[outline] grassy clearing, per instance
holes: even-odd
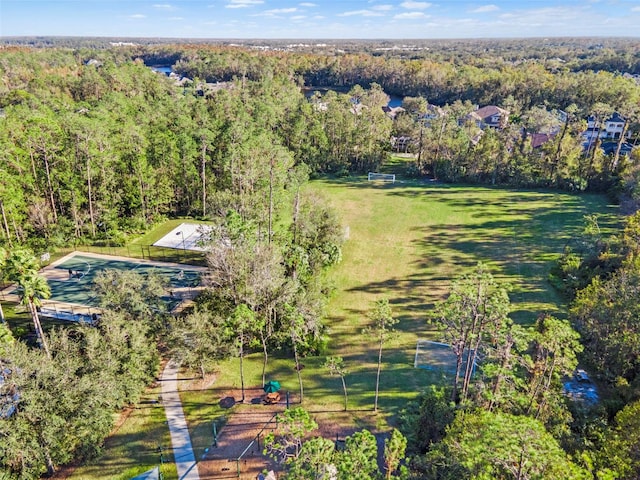
[[[330,353],[342,355],[350,372],[347,379],[350,412],[340,421],[358,425],[371,425],[377,354],[375,340],[361,334],[367,323],[367,314],[375,300],[388,296],[399,323],[399,337],[384,347],[380,402],[381,413],[374,423],[384,423],[427,385],[442,380],[438,373],[413,368],[416,341],[420,338],[436,339],[426,320],[434,304],[446,295],[452,279],[467,271],[480,261],[489,265],[496,277],[511,284],[512,318],[524,325],[530,325],[539,313],[546,312],[562,317],[566,314],[561,300],[546,280],[551,263],[561,252],[568,240],[583,229],[583,215],[597,213],[601,215],[600,226],[606,228],[617,224],[616,208],[608,204],[605,197],[597,195],[572,195],[564,193],[446,185],[420,182],[370,183],[364,178],[313,181],[308,188],[322,192],[338,210],[350,235],[344,247],[343,263],[330,273],[336,291],[328,306],[327,319]],[[343,399],[340,379],[329,374],[322,366],[325,356],[304,358],[303,380],[306,408],[325,416],[336,416],[342,409]],[[298,386],[292,358],[283,355],[270,361],[267,376],[281,381],[284,390],[297,394]],[[240,388],[238,361],[234,359],[221,363],[215,389]],[[261,354],[252,354],[245,360],[245,383],[253,386],[261,384]],[[183,399],[190,403],[194,392],[183,392]]]
[[[390,185],[369,183],[365,179],[315,182],[313,187],[324,192],[341,214],[344,224],[349,228],[349,239],[344,248],[345,261],[333,272],[337,293],[330,305],[329,315],[333,328],[351,330],[376,298],[388,296],[403,324],[403,331],[416,330],[410,326],[425,320],[427,310],[447,292],[451,280],[480,261],[488,263],[497,277],[512,284],[513,317],[525,325],[531,323],[541,311],[562,314],[561,301],[546,280],[551,262],[561,251],[569,239],[581,231],[585,213],[598,213],[602,215],[601,225],[610,226],[616,224],[615,208],[608,205],[604,197],[595,195],[572,195],[560,193],[412,183]]]
[[[564,306],[546,280],[551,263],[571,237],[582,230],[584,214],[600,213],[600,227],[611,227],[617,222],[616,211],[602,196],[564,194],[555,192],[521,191],[400,181],[393,185],[368,183],[365,178],[314,181],[307,188],[322,192],[338,210],[350,235],[344,247],[343,263],[330,273],[336,291],[328,305],[326,322],[330,340],[328,354],[339,354],[345,358],[349,372],[346,378],[349,396],[349,412],[343,413],[343,396],[339,377],[332,377],[322,366],[325,356],[304,358],[302,374],[305,391],[305,406],[318,418],[354,428],[382,428],[427,385],[443,380],[439,373],[413,368],[416,341],[420,338],[436,338],[426,321],[429,311],[447,292],[452,279],[465,272],[479,261],[488,263],[497,277],[512,284],[512,318],[525,325],[531,324],[542,311],[564,316]],[[72,479],[116,478],[136,465],[154,465],[157,443],[168,445],[168,433],[161,408],[138,409],[108,443],[103,457],[94,465],[80,468]],[[228,390],[240,388],[238,359],[220,363],[215,384],[200,390],[189,389],[181,393],[196,455],[199,459],[213,441],[211,421],[215,420],[219,426],[234,409],[222,410],[218,402]],[[379,415],[372,415],[377,353],[375,340],[362,335],[372,303],[382,297],[389,297],[396,317],[400,320],[398,337],[385,346],[380,386]],[[290,391],[292,403],[297,401],[298,385],[292,357],[277,352],[270,357],[267,378],[280,380],[284,392]],[[261,385],[262,355],[256,353],[245,358],[245,383],[249,388]],[[151,243],[179,224],[179,220],[152,231],[141,243]]]
[[[204,455],[206,450],[213,444],[213,421],[219,430],[226,423],[228,411],[223,409],[219,404],[220,393],[215,383],[214,388],[192,389],[182,392],[183,410],[188,421],[191,440],[196,460],[200,459]]]

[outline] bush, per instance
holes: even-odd
[[[451,399],[451,389],[432,385],[429,389],[422,393],[416,402],[412,402],[401,412],[399,420],[399,429],[406,437],[413,453],[426,453],[432,445],[440,441],[445,436],[447,427],[452,423],[455,417],[456,408]]]

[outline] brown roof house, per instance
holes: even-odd
[[[490,105],[478,109],[475,111],[469,114],[468,118],[475,122],[477,126],[483,130],[487,128],[500,129],[504,128],[508,122],[508,117],[510,112],[499,107]]]
[[[535,149],[540,147],[546,143],[554,138],[556,134],[554,133],[532,133],[528,135],[531,143],[531,147]]]
[[[403,107],[399,106],[395,107],[391,107],[387,105],[386,105],[382,107],[382,109],[387,115],[387,116],[393,120],[395,119],[397,115],[406,111]]]

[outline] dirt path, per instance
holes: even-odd
[[[255,480],[258,474],[266,470],[273,470],[277,473],[281,469],[272,459],[262,454],[264,436],[272,431],[276,426],[275,422],[269,423],[275,413],[283,412],[286,407],[286,399],[274,405],[263,405],[261,399],[263,392],[261,388],[246,389],[246,400],[244,404],[235,403],[226,425],[218,431],[218,440],[217,447],[211,447],[205,456],[197,463],[201,480],[228,479]],[[383,447],[385,434],[376,433],[376,424],[378,417],[372,410],[362,411],[310,411],[311,415],[317,421],[319,428],[313,432],[312,436],[318,435],[331,440],[343,440],[348,436],[365,427],[375,433],[379,444],[379,451],[383,451]],[[221,395],[221,402],[240,398],[240,391],[229,391]],[[290,396],[291,406],[298,406],[298,397],[294,394]],[[260,444],[251,442],[255,440],[260,433]],[[244,452],[239,464],[236,459]],[[238,476],[238,466],[240,471]]]

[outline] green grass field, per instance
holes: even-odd
[[[445,297],[452,279],[468,271],[479,261],[487,262],[496,277],[511,284],[512,318],[524,325],[530,325],[542,311],[564,317],[565,307],[546,279],[552,261],[559,255],[567,241],[582,230],[583,215],[598,213],[604,230],[617,224],[617,210],[602,196],[409,182],[392,184],[369,184],[365,178],[313,181],[307,188],[323,193],[338,211],[349,235],[343,250],[343,262],[329,274],[336,291],[328,304],[326,322],[330,341],[328,354],[339,354],[345,358],[349,372],[346,378],[349,396],[349,412],[342,414],[343,399],[340,379],[329,374],[322,366],[325,356],[304,358],[302,373],[305,391],[305,405],[317,418],[330,419],[343,425],[364,428],[384,427],[411,400],[430,383],[443,381],[437,372],[413,368],[416,341],[420,338],[438,340],[426,320],[435,303]],[[220,363],[216,381],[210,388],[181,392],[197,458],[212,441],[211,421],[222,422],[234,409],[222,411],[218,404],[221,393],[240,386],[238,359]],[[155,438],[145,449],[109,439],[104,457],[94,465],[78,470],[73,479],[99,479],[97,466],[119,464],[121,473],[136,464],[147,465],[153,442],[168,435],[165,426],[159,426],[159,409],[141,409],[154,414],[130,418],[117,435],[122,439]],[[368,322],[367,315],[374,301],[388,297],[399,322],[399,337],[385,346],[380,387],[380,414],[372,415],[377,354],[375,341],[361,333]],[[272,354],[267,377],[281,381],[283,390],[297,394],[298,386],[292,358]],[[261,354],[255,353],[245,359],[245,381],[248,386],[261,386]],[[152,243],[176,225],[172,223],[147,234],[143,243]]]
[[[350,236],[344,246],[343,262],[329,274],[336,291],[328,305],[326,322],[330,339],[328,354],[342,354],[350,372],[347,378],[351,415],[355,424],[367,415],[373,403],[377,354],[375,341],[361,333],[367,322],[367,314],[375,300],[387,297],[392,305],[400,333],[396,340],[384,348],[380,403],[383,419],[392,416],[429,383],[440,380],[438,373],[412,368],[418,338],[439,340],[426,322],[434,304],[446,295],[452,279],[468,271],[479,261],[487,263],[497,278],[511,284],[512,318],[527,326],[543,311],[564,317],[565,309],[559,297],[546,280],[549,269],[569,239],[583,229],[583,215],[597,213],[605,230],[617,224],[616,210],[603,196],[421,183],[372,184],[360,178],[351,179],[313,181],[308,188],[324,193],[338,211]],[[324,357],[304,358],[305,405],[314,411],[339,411],[342,407],[342,393],[339,378],[331,376],[321,367]],[[269,365],[269,376],[280,380],[285,391],[298,392],[297,379],[291,358],[276,358]],[[221,364],[216,388],[239,388],[238,361],[234,359]],[[260,385],[261,354],[252,354],[245,363],[246,384]]]

